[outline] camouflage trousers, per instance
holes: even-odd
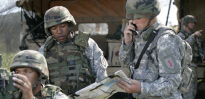
[[[182,95],[183,97],[183,99],[195,99],[196,94],[197,90],[197,67],[190,67],[194,72],[194,78],[192,83],[191,84],[190,88],[189,88],[188,92],[187,92]]]

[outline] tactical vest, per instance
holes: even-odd
[[[46,56],[46,60],[47,60],[50,78],[50,83],[55,85],[61,87],[63,91],[66,95],[68,95],[81,89],[89,85],[95,81],[95,76],[92,71],[88,60],[86,57],[85,53],[85,49],[87,46],[87,44],[89,37],[88,35],[83,33],[84,32],[79,32],[78,35],[75,35],[74,38],[64,44],[54,44],[53,46],[53,43],[57,43],[53,40],[47,42],[52,42],[50,43],[46,43],[44,49],[44,56]]]
[[[36,94],[34,96],[38,99],[53,99],[57,92],[62,91],[60,87],[51,85],[48,85],[44,86],[43,84],[43,89]],[[11,99],[22,99],[22,92],[20,91],[16,91],[18,92],[15,92],[11,95],[13,95],[13,98]]]
[[[56,94],[56,93],[61,91],[61,88],[57,86],[50,85],[46,85],[42,90],[38,92],[35,96],[37,99],[53,99]]]
[[[200,46],[199,48],[199,42],[197,41],[195,42],[191,45],[190,45],[192,49],[193,57],[192,62],[197,63],[197,59],[199,56],[199,50]],[[179,32],[183,33],[185,37],[186,40],[192,33],[188,33],[188,32],[184,30],[180,30]],[[195,39],[198,40],[198,38]]]

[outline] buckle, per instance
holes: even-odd
[[[150,54],[150,51],[148,50],[146,50],[146,53],[148,57],[148,59],[150,59],[153,64],[154,62],[154,60]]]

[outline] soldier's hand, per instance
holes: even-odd
[[[141,93],[141,83],[139,81],[131,79],[130,80],[132,83],[132,85],[129,84],[121,79],[117,79],[123,84],[117,83],[116,83],[119,87],[128,93]]]
[[[202,32],[204,30],[198,30],[200,31],[196,31],[194,34],[195,37],[199,37],[203,35],[199,32]]]
[[[22,98],[25,99],[33,99],[34,96],[32,90],[32,86],[30,82],[27,78],[26,76],[19,74],[14,74],[14,76],[17,76],[12,78],[16,83],[13,84],[13,85],[21,90],[23,95]],[[18,77],[22,79],[15,78]]]
[[[133,37],[134,39],[135,37],[136,36],[132,34],[131,30],[136,31],[135,28],[135,26],[130,23],[132,23],[132,19],[131,21],[130,19],[129,24],[126,28],[124,32],[125,45],[126,44],[130,44],[132,41],[132,35]]]

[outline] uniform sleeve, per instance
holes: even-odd
[[[181,77],[181,62],[183,54],[184,53],[180,52],[179,47],[180,42],[177,42],[176,38],[179,36],[169,34],[165,34],[158,39],[157,46],[157,50],[159,51],[157,57],[158,55],[159,69],[159,79],[158,79],[153,82],[149,83],[145,82],[141,82],[141,92],[139,98],[144,98],[148,96],[150,97],[153,96],[163,96],[174,92],[174,91],[176,92],[180,84],[182,78]],[[167,57],[164,57],[165,56]]]
[[[188,42],[191,46],[196,42],[197,42],[197,46],[199,46],[199,50],[198,48],[199,52],[199,53],[202,59],[204,57],[202,48],[201,47],[199,43],[199,40],[196,38],[195,38],[193,34],[191,35],[186,39],[185,40],[185,36],[181,33],[179,33],[178,36],[179,36],[184,40]]]
[[[103,79],[103,78],[107,77],[107,73],[106,70],[108,65],[107,61],[104,56],[103,53],[103,51],[99,48],[97,44],[93,39],[89,38],[88,43],[88,48],[86,48],[85,52],[87,57],[90,61],[90,64],[92,71],[96,76],[96,82]]]
[[[44,55],[44,48],[45,44],[43,45],[39,48],[39,52],[43,55]]]
[[[184,34],[180,32],[177,34],[179,37],[182,37],[180,38],[186,41],[191,45],[195,44],[193,43],[196,42],[196,39],[193,34],[191,35],[186,39],[185,38]]]
[[[191,45],[193,45],[196,41],[196,39],[193,34],[191,35],[186,39],[184,40],[186,41]]]
[[[133,46],[133,42],[127,45],[125,45],[124,41],[124,37],[122,40],[122,44],[120,48],[119,54],[119,58],[122,63],[127,65],[132,61],[134,57],[134,53],[133,50],[134,50]]]
[[[184,34],[180,32],[177,34],[179,37],[182,37],[180,38],[184,40],[185,38]]]
[[[198,48],[199,52],[199,54],[201,58],[201,60],[204,56],[203,53],[203,49],[202,49],[198,38],[196,38],[197,46],[199,46],[199,50]]]
[[[57,92],[54,97],[53,99],[68,99],[70,98],[61,92]]]

